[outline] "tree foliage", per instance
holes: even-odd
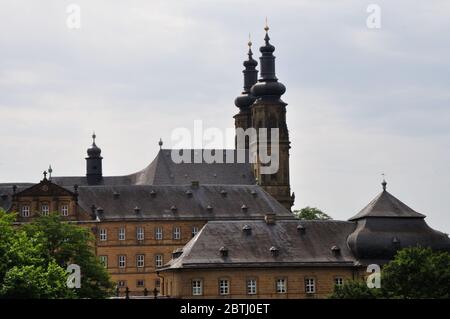
[[[88,229],[61,220],[59,216],[54,214],[37,218],[31,223],[21,226],[14,226],[15,214],[5,212],[0,210],[0,297],[5,298],[103,298],[111,295],[113,287],[109,275],[94,253],[94,238]],[[66,271],[68,265],[73,263],[79,265],[81,269],[81,289],[68,289],[67,284],[68,273]]]
[[[314,207],[310,207],[308,206],[298,210],[294,210],[293,212],[296,217],[302,220],[327,220],[332,219],[331,217],[319,209]]]
[[[384,266],[381,273],[381,288],[368,289],[365,281],[360,280],[350,281],[346,282],[342,287],[336,287],[334,292],[329,298],[346,299],[387,298],[446,298],[450,298],[450,254],[447,252],[434,251],[430,248],[414,247],[410,247],[398,251],[394,259]]]

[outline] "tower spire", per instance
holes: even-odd
[[[267,18],[266,20],[266,24],[264,28],[265,32],[265,36],[264,39],[265,43],[260,49],[261,54],[260,60],[260,64],[261,68],[260,77],[257,83],[252,87],[251,92],[253,95],[259,99],[272,100],[278,101],[285,92],[286,90],[285,86],[279,82],[275,72],[275,57],[272,53],[275,51],[275,47],[270,43],[270,39],[268,31],[270,29],[267,23]]]
[[[244,76],[244,83],[243,90],[240,96],[235,99],[235,105],[240,108],[241,111],[251,106],[256,99],[251,95],[250,91],[252,86],[257,82],[258,70],[256,70],[257,65],[258,65],[257,61],[253,59],[252,44],[251,39],[249,33],[248,50],[247,54],[249,58],[243,62],[244,70],[242,71]]]

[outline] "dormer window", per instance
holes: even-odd
[[[223,257],[227,257],[228,255],[228,250],[227,248],[223,246],[223,248],[222,246],[219,250],[220,255]]]
[[[244,234],[249,235],[251,235],[251,226],[250,226],[246,224],[247,225],[244,225],[242,229],[244,233]]]
[[[278,248],[277,248],[273,246],[269,249],[269,250],[274,257],[278,256],[279,252]]]
[[[248,210],[248,206],[244,204],[241,206],[242,213],[243,212],[247,212]]]

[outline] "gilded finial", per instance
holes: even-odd
[[[249,38],[248,45],[250,49],[252,45],[251,37],[251,35],[249,32]]]
[[[158,144],[161,150],[163,143],[162,139],[161,137],[158,143]]]
[[[93,141],[93,145],[95,145],[95,141],[96,137],[95,131],[93,131],[92,137]]]
[[[266,33],[269,31],[268,20],[266,16],[265,21],[265,26],[264,31],[265,29]]]
[[[386,190],[387,183],[385,179],[385,174],[383,173],[382,172],[383,179],[382,183],[383,191],[387,191]]]

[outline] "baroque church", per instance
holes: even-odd
[[[242,94],[234,100],[239,111],[234,117],[236,129],[278,128],[280,138],[267,144],[279,147],[279,169],[273,174],[263,174],[264,163],[258,160],[237,162],[237,150],[258,149],[260,141],[248,139],[241,146],[237,141],[235,150],[224,150],[224,155],[234,158],[234,162],[227,161],[212,163],[193,161],[175,163],[171,156],[172,152],[186,152],[193,158],[207,150],[166,150],[160,140],[160,149],[154,160],[141,171],[125,176],[104,176],[102,169],[103,158],[94,133],[92,145],[87,151],[85,176],[52,176],[51,167],[39,183],[0,183],[0,208],[17,214],[17,224],[25,223],[38,216],[56,212],[66,220],[91,230],[96,239],[95,252],[116,283],[118,294],[143,295],[152,290],[162,297],[186,298],[323,298],[333,292],[334,287],[350,279],[363,278],[368,275],[366,266],[373,264],[383,265],[392,259],[398,249],[419,245],[450,252],[450,240],[448,235],[430,228],[425,221],[425,216],[415,211],[390,194],[384,180],[380,194],[358,213],[346,221],[329,220],[307,221],[296,219],[291,211],[295,198],[290,188],[289,163],[289,133],[286,123],[286,104],[281,98],[287,88],[276,78],[274,48],[270,42],[269,29],[266,25],[264,43],[260,48],[259,69],[249,43],[248,58],[243,64],[244,87]]]

